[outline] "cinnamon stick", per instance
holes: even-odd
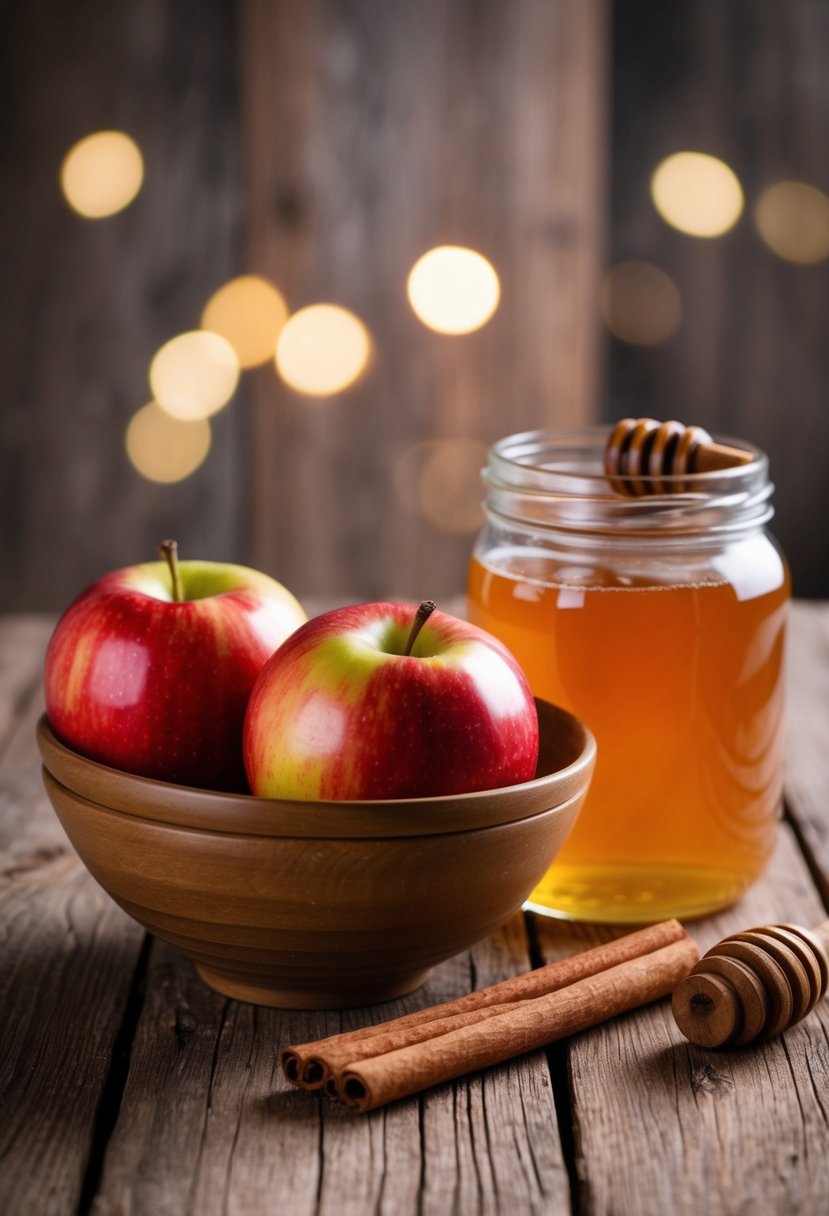
[[[595,947],[581,953],[468,994],[463,997],[386,1022],[284,1049],[279,1056],[286,1080],[302,1088],[318,1089],[337,1079],[342,1069],[349,1064],[423,1042],[440,1034],[488,1019],[500,1007],[551,993],[633,958],[648,955],[674,942],[688,939],[679,921],[668,920]]]
[[[336,1086],[342,1102],[359,1111],[366,1111],[484,1067],[490,1066],[590,1027],[609,1018],[668,995],[699,959],[698,947],[686,936],[682,939],[646,955],[636,957],[581,980],[555,992],[515,1003],[487,1019],[463,1028],[448,1031],[422,1043],[372,1057],[345,1069]]]

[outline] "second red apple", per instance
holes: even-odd
[[[376,603],[342,608],[315,618],[297,630],[273,655],[255,684],[246,715],[244,739],[245,763],[249,784],[256,795],[294,799],[327,800],[413,798],[462,793],[507,786],[531,779],[535,773],[539,747],[537,714],[531,692],[517,662],[501,643],[479,628],[423,605]]]

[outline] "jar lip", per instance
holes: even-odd
[[[613,427],[607,423],[575,430],[537,429],[508,435],[495,442],[489,450],[490,465],[494,460],[516,469],[552,478],[577,478],[607,491],[609,478],[601,465],[592,471],[581,468],[576,472],[551,465],[550,461],[540,462],[519,458],[524,451],[564,451],[588,447],[602,450]],[[752,481],[760,474],[768,475],[768,457],[763,450],[742,438],[716,433],[711,435],[715,442],[741,448],[752,456],[751,462],[714,471],[654,476],[639,472],[636,479],[646,487],[658,483],[669,487],[673,484],[698,493],[716,487],[723,491],[729,484],[732,492],[738,486]],[[670,497],[676,497],[676,491],[671,491]]]
[[[487,513],[521,527],[588,535],[666,539],[668,535],[699,540],[720,535],[734,535],[764,526],[773,515],[767,455],[746,441],[717,436],[717,440],[747,450],[753,458],[747,463],[702,473],[659,476],[637,474],[638,494],[626,493],[604,469],[603,453],[610,426],[596,426],[572,431],[541,429],[514,434],[499,440],[490,448],[485,476]]]

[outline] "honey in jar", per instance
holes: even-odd
[[[675,490],[633,499],[615,491],[602,474],[603,430],[572,436],[538,432],[512,437],[494,446],[487,472],[487,524],[477,542],[469,571],[469,619],[498,636],[519,659],[535,694],[575,712],[593,730],[598,746],[596,773],[579,819],[556,861],[527,903],[538,911],[573,919],[631,922],[700,915],[731,904],[763,871],[774,845],[782,798],[782,666],[788,584],[785,562],[764,528],[771,513],[767,463],[761,452],[740,468],[686,477]]]

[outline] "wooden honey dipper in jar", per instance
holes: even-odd
[[[750,463],[755,457],[744,449],[714,442],[710,434],[700,426],[687,426],[675,421],[660,422],[647,418],[638,419],[626,418],[616,424],[607,441],[604,460],[605,470],[616,492],[632,495],[658,494],[684,489],[682,481],[665,484],[663,478],[678,478],[688,474],[713,472]]]
[[[673,991],[672,1010],[679,1029],[691,1042],[706,1048],[741,1046],[778,1035],[805,1017],[829,987],[829,919],[811,930],[790,924],[764,926],[730,936],[713,947]]]

